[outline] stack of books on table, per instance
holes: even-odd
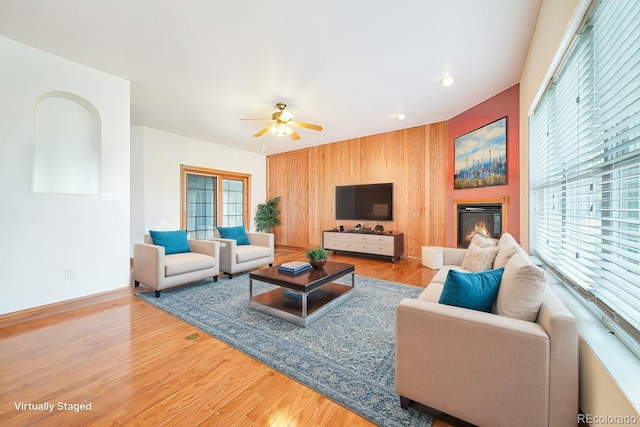
[[[308,270],[312,268],[308,262],[292,261],[294,262],[290,262],[284,263],[278,266],[278,270],[285,273],[292,274],[297,274]]]
[[[303,295],[302,292],[297,291],[289,289],[283,289],[282,292],[285,297],[288,297],[294,299],[301,300]]]

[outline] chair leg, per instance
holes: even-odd
[[[410,405],[411,401],[411,400],[405,397],[401,396],[400,395],[400,400],[401,408],[404,409],[408,409]]]
[[[161,294],[161,290],[156,290],[155,293],[156,298],[159,298]]]
[[[268,266],[271,267],[273,266],[273,263],[269,263]]]
[[[140,283],[139,281],[134,281],[134,287],[139,287]]]
[[[228,278],[231,279],[233,278],[233,274],[232,273],[228,273]]]
[[[213,281],[216,282],[218,281],[218,276],[216,275],[217,276],[213,276]]]

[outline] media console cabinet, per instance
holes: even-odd
[[[347,252],[379,256],[390,258],[392,262],[400,258],[404,250],[404,237],[403,233],[395,234],[389,234],[372,232],[352,231],[338,232],[340,231],[323,231],[323,239],[322,244],[323,248],[337,252]]]

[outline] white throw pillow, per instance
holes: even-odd
[[[473,243],[471,243],[468,248],[465,257],[461,266],[462,268],[471,272],[477,272],[489,270],[493,268],[493,262],[498,252],[498,246],[491,246],[483,248]]]
[[[482,248],[494,246],[498,246],[498,240],[496,239],[490,238],[478,233],[476,233],[472,239],[470,243],[470,244],[474,244]]]
[[[496,302],[496,314],[517,319],[531,321],[535,321],[541,304],[546,286],[546,275],[545,271],[533,264],[526,253],[522,253],[518,252],[512,256],[506,264],[503,274]]]
[[[501,236],[498,242],[498,246],[501,247],[505,246],[509,246],[513,244],[517,244],[517,242],[513,236],[510,233],[506,232],[501,235]]]
[[[523,249],[519,246],[515,239],[508,233],[504,233],[499,240],[498,245],[499,250],[494,262],[494,268],[504,267],[513,255],[519,252],[525,253]]]

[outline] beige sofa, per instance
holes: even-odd
[[[187,240],[191,252],[165,255],[165,247],[152,244],[151,236],[147,234],[144,238],[144,243],[134,243],[133,269],[134,275],[134,284],[137,288],[141,283],[155,289],[156,298],[160,296],[162,290],[173,287],[197,281],[210,277],[217,281],[219,273],[220,249],[219,242],[199,240]]]
[[[444,249],[444,265],[418,299],[403,299],[396,310],[396,390],[405,409],[411,404],[436,416],[447,415],[480,426],[575,427],[578,413],[578,337],[576,320],[548,286],[544,272],[533,264],[507,232],[500,240],[492,268],[505,267],[492,313],[438,303],[450,269],[461,270],[468,251],[464,249]],[[534,286],[541,276],[545,280],[535,298],[522,293],[528,287]],[[535,310],[536,303],[533,299],[539,299],[539,309]],[[524,304],[525,310],[519,310],[518,304]],[[530,320],[518,318],[528,316]]]

